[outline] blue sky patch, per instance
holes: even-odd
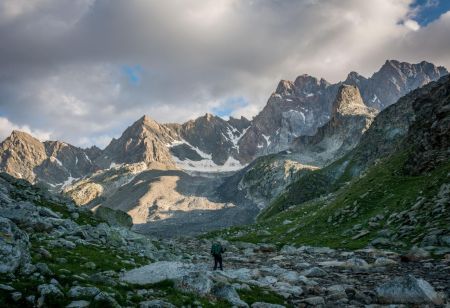
[[[123,65],[122,68],[122,73],[126,76],[129,83],[130,84],[136,86],[140,85],[142,80],[143,68],[139,65],[130,66],[128,65]]]
[[[241,108],[245,107],[249,105],[249,103],[247,99],[241,96],[237,97],[232,97],[225,100],[219,106],[212,108],[211,112],[215,115],[226,118],[230,116],[233,112]]]
[[[412,19],[419,23],[419,25],[423,27],[427,25],[437,19],[443,14],[450,11],[450,0],[415,0],[411,6],[411,9],[417,9],[417,13]]]

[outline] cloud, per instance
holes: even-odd
[[[263,107],[280,79],[292,79],[305,72],[333,82],[344,79],[347,73],[354,70],[369,76],[388,58],[410,61],[427,60],[450,67],[450,60],[447,52],[450,48],[448,13],[422,28],[413,20],[414,11],[409,0],[378,0],[375,5],[372,1],[346,0],[318,1],[314,0],[294,1],[261,0],[251,1],[225,0],[116,1],[106,0],[3,0],[0,5],[0,112],[14,123],[22,123],[35,130],[52,131],[51,137],[84,146],[94,143],[104,145],[108,139],[119,135],[129,125],[143,114],[147,114],[161,122],[181,122],[208,112],[237,116],[253,116]],[[246,104],[229,104],[234,98],[241,98]]]
[[[22,126],[17,125],[11,122],[6,118],[4,117],[0,117],[0,141],[1,141],[8,137],[13,130],[18,130],[26,132],[32,135],[36,138],[42,141],[49,140],[51,135],[51,132],[44,131],[38,130],[31,130],[29,126],[26,125]]]
[[[415,21],[411,19],[407,19],[409,20],[404,21],[404,25],[408,28],[414,31],[418,31],[420,29],[420,25]]]

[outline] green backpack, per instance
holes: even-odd
[[[214,243],[211,248],[211,254],[214,255],[220,255],[222,252],[222,246],[218,243]]]

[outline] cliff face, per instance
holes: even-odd
[[[302,136],[295,139],[292,147],[293,155],[300,161],[304,163],[318,166],[322,166],[341,157],[357,145],[362,135],[369,127],[377,113],[376,109],[370,108],[365,105],[360,95],[358,88],[354,86],[342,85],[339,89],[335,100],[332,106],[332,111],[330,120],[324,125],[318,128],[317,133],[312,136]]]
[[[450,160],[450,76],[446,76],[437,82],[437,86],[430,92],[429,96],[417,98],[413,103],[412,107],[415,116],[408,133],[406,143],[411,145],[411,151],[404,169],[411,174],[417,174],[434,170],[437,166]]]

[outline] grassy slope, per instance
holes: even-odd
[[[350,165],[347,161],[347,155],[323,169],[311,171],[306,171],[295,181],[286,188],[285,192],[280,195],[267,207],[259,214],[258,218],[261,220],[267,219],[278,213],[282,212],[291,206],[305,202],[316,198],[322,195],[336,191],[344,182],[352,178],[349,174],[350,170],[351,170]]]
[[[275,243],[280,246],[284,244],[306,244],[316,246],[327,246],[337,248],[343,248],[356,249],[364,247],[375,238],[378,231],[382,229],[396,230],[400,225],[392,224],[388,225],[386,221],[390,214],[400,212],[413,206],[419,196],[427,197],[431,199],[437,192],[442,183],[450,182],[448,175],[450,171],[450,163],[446,163],[429,174],[420,176],[404,176],[401,170],[407,154],[403,153],[389,158],[371,167],[363,177],[355,179],[331,195],[313,200],[293,206],[282,212],[272,211],[271,215],[261,216],[257,225],[241,228],[236,228],[210,235],[223,235],[229,239],[256,242],[268,242]],[[345,231],[350,229],[357,224],[361,224],[363,229],[367,229],[371,232],[358,239],[353,240]],[[413,245],[411,241],[425,228],[419,223],[414,230],[407,237],[402,239],[405,247]],[[384,216],[378,227],[368,228],[369,219],[379,214]],[[438,226],[445,227],[449,219],[448,215],[435,223]],[[330,222],[329,217],[337,213],[344,213]],[[293,223],[282,224],[287,220]],[[343,212],[347,208],[347,212]]]

